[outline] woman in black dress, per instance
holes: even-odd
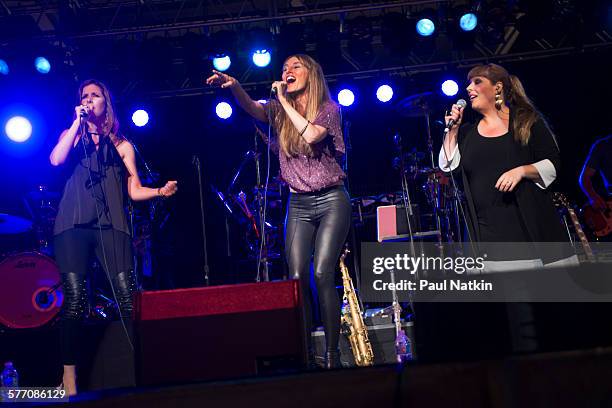
[[[167,197],[177,192],[177,181],[169,181],[161,188],[150,188],[142,186],[137,172],[134,147],[121,134],[109,91],[104,84],[96,80],[87,80],[79,86],[78,100],[72,125],[62,132],[50,156],[52,166],[68,165],[70,175],[65,186],[55,223],[54,238],[56,259],[60,267],[64,296],[61,318],[61,351],[64,368],[63,385],[68,395],[75,395],[77,391],[75,369],[79,346],[80,320],[87,307],[87,295],[85,282],[91,256],[95,254],[110,281],[122,318],[130,318],[132,309],[132,257],[130,233],[125,212],[126,192],[132,200],[147,200],[158,196]]]
[[[446,171],[460,170],[467,200],[468,230],[472,241],[487,242],[563,242],[568,240],[547,189],[559,174],[560,162],[559,149],[555,138],[543,118],[527,96],[519,79],[497,64],[488,64],[475,67],[469,72],[467,91],[472,109],[481,116],[476,123],[461,125],[463,109],[455,105],[446,120],[453,119],[455,123],[444,140],[439,159],[440,167]],[[532,253],[534,258],[542,258],[543,264],[561,259],[566,255]],[[504,254],[498,254],[502,260]]]

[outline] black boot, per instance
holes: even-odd
[[[335,369],[340,368],[342,367],[340,359],[340,355],[338,350],[335,350],[331,351],[327,351],[325,355],[325,363],[324,368],[327,369]]]

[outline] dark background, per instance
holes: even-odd
[[[4,55],[15,56],[22,50],[22,62],[11,65],[11,75],[0,75],[0,124],[17,113],[29,116],[34,128],[32,139],[20,145],[9,141],[3,134],[0,140],[0,212],[30,218],[23,203],[27,193],[44,183],[52,191],[61,192],[66,176],[61,169],[50,166],[48,156],[62,130],[70,125],[79,81],[93,76],[106,83],[114,94],[123,133],[137,145],[152,168],[159,173],[160,185],[167,180],[179,180],[179,193],[162,205],[170,215],[164,231],[156,237],[156,273],[160,280],[150,283],[150,287],[182,287],[202,285],[203,257],[198,186],[192,157],[199,156],[202,166],[209,259],[212,283],[227,283],[253,280],[255,260],[248,257],[243,238],[244,228],[230,218],[229,223],[231,257],[228,253],[225,216],[221,203],[211,192],[211,184],[224,191],[247,150],[254,148],[255,132],[252,120],[234,104],[229,91],[207,89],[201,85],[212,68],[209,58],[199,58],[190,65],[188,57],[180,61],[191,88],[172,91],[165,70],[172,68],[177,56],[167,51],[163,42],[150,41],[141,53],[130,54],[120,48],[121,42],[107,39],[75,39],[78,51],[71,66],[56,64],[49,75],[39,75],[24,61],[43,42],[29,39],[15,31],[1,49]],[[562,169],[554,188],[567,193],[573,203],[581,205],[585,200],[577,184],[579,174],[592,142],[610,132],[609,104],[611,56],[609,42],[600,47],[581,47],[592,35],[560,41],[553,48],[566,50],[557,56],[546,53],[537,58],[527,55],[510,58],[494,55],[474,61],[457,48],[444,48],[444,39],[455,38],[450,29],[431,41],[377,44],[384,54],[343,47],[359,57],[362,68],[384,64],[379,55],[386,55],[389,64],[398,64],[397,50],[409,54],[431,51],[430,60],[436,63],[435,69],[426,69],[427,59],[411,68],[376,69],[363,75],[330,57],[325,38],[316,40],[314,48],[294,39],[293,44],[278,36],[270,66],[258,72],[238,62],[228,72],[246,80],[248,90],[254,99],[265,98],[271,82],[279,77],[283,58],[292,52],[305,50],[322,62],[334,98],[342,87],[349,86],[356,93],[356,104],[343,110],[343,120],[350,123],[349,177],[350,196],[355,197],[398,191],[400,187],[399,173],[391,167],[395,151],[393,136],[399,132],[405,148],[426,151],[425,117],[406,117],[397,106],[404,98],[423,92],[436,94],[431,114],[435,158],[441,145],[443,112],[459,97],[465,97],[466,72],[478,62],[499,62],[522,80],[528,94],[548,120],[558,139],[561,149]],[[245,190],[249,203],[253,198],[255,167],[253,161],[248,161],[235,190]],[[390,104],[379,103],[375,97],[376,88],[385,81],[392,85],[395,93]],[[221,99],[233,104],[235,114],[228,120],[219,120],[213,109]],[[137,108],[145,108],[151,117],[148,127],[138,128],[131,123],[131,114]],[[440,83],[449,77],[460,83],[460,93],[454,97],[441,96]],[[515,51],[530,52],[533,41],[525,29]],[[601,11],[610,12],[599,2],[591,8],[582,3],[584,15],[601,17]],[[280,226],[284,216],[283,209],[270,210],[270,220]],[[554,34],[560,31],[575,32],[571,23],[557,22]],[[263,177],[265,173],[266,152],[259,138]],[[235,52],[248,55],[248,45],[243,41]],[[277,174],[277,161],[274,157],[271,164],[272,176]],[[146,214],[147,204],[137,203],[140,214]],[[125,59],[122,66],[114,62],[119,54]],[[537,19],[544,11],[536,10],[530,16]],[[126,89],[131,80],[139,86]],[[230,29],[240,33],[240,26],[234,25]],[[376,237],[365,235],[363,239],[372,241]],[[348,25],[358,32],[358,24]],[[421,165],[431,166],[426,158]],[[193,40],[186,34],[184,42]]]

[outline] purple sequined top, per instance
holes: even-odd
[[[327,129],[327,136],[318,143],[311,145],[313,152],[312,156],[301,154],[295,157],[289,157],[279,150],[277,136],[272,137],[271,148],[279,157],[281,177],[292,189],[298,192],[315,192],[334,185],[338,185],[346,176],[340,165],[340,161],[343,157],[345,150],[341,124],[340,108],[336,103],[329,101],[324,104],[312,124],[321,126]],[[266,113],[270,112],[269,117],[274,118],[283,108],[277,100],[269,100],[266,106]],[[270,122],[274,125],[274,121]]]

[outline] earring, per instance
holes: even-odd
[[[502,110],[503,100],[501,93],[496,93],[495,96],[495,106],[497,110]]]

